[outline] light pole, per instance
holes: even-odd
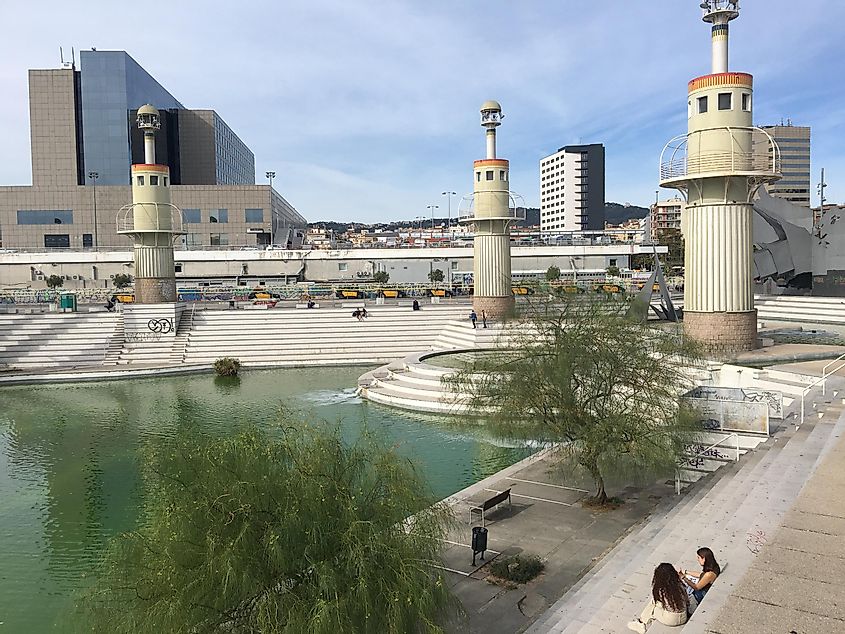
[[[457,195],[457,193],[453,191],[444,191],[441,195],[448,197],[447,210],[447,231],[451,232],[450,231],[451,221],[451,198],[453,195]]]
[[[427,205],[427,209],[429,209],[431,213],[432,223],[431,228],[432,226],[432,233],[433,235],[435,224],[435,209],[439,209],[439,205],[429,204],[431,205]]]
[[[93,213],[94,235],[94,247],[98,248],[99,245],[98,240],[97,213],[96,183],[100,173],[96,171],[89,171],[88,176],[93,182]]]
[[[273,184],[273,179],[274,179],[276,175],[275,171],[267,171],[266,170],[265,175],[269,180],[269,185],[272,192]]]

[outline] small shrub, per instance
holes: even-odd
[[[543,571],[545,566],[540,558],[532,555],[526,556],[515,555],[511,557],[495,560],[491,565],[491,572],[496,576],[505,580],[520,584],[526,583],[533,579]]]
[[[48,288],[53,289],[58,288],[63,286],[64,281],[61,276],[57,275],[51,275],[45,278],[45,282]]]
[[[376,271],[372,277],[373,281],[377,283],[387,283],[389,280],[389,274],[385,271]]]
[[[238,375],[241,365],[238,359],[226,357],[215,360],[213,367],[218,376],[229,377],[234,377]]]
[[[443,271],[440,269],[433,269],[428,273],[429,280],[433,283],[438,283],[443,282],[445,277]]]

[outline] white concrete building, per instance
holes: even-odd
[[[604,228],[605,184],[605,152],[602,144],[565,146],[553,154],[540,160],[540,228],[542,232],[554,233],[587,230],[600,230]]]

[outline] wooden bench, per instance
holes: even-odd
[[[506,490],[498,493],[492,497],[486,500],[479,506],[470,507],[470,519],[469,523],[472,524],[473,512],[479,512],[482,520],[482,526],[485,526],[485,512],[507,500],[510,508],[511,504],[511,487]]]

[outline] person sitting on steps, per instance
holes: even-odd
[[[692,596],[700,603],[715,581],[721,573],[721,568],[715,558],[713,551],[710,548],[702,547],[697,550],[698,561],[702,568],[702,573],[696,573],[680,569],[678,571],[678,575],[680,579],[686,586],[690,588]]]
[[[686,624],[688,616],[689,597],[680,581],[673,565],[669,563],[662,563],[654,569],[652,584],[652,598],[641,614],[639,618],[628,623],[628,629],[644,634],[652,620],[656,620],[660,623],[669,626],[676,626]]]

